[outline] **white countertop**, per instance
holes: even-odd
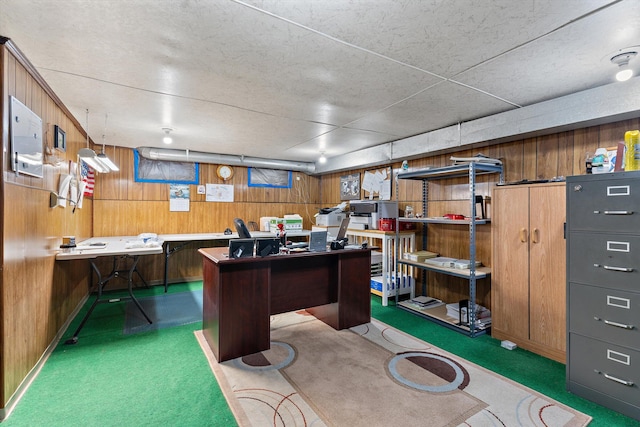
[[[141,255],[162,254],[163,250],[162,243],[157,246],[131,247],[132,243],[140,239],[136,236],[114,236],[112,237],[94,237],[78,243],[75,249],[68,252],[59,251],[56,255],[56,260],[66,260],[91,259],[106,256],[131,255]],[[93,243],[105,243],[101,246],[89,246]]]

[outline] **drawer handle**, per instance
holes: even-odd
[[[633,211],[604,211],[604,214],[607,215],[629,215],[633,214]]]
[[[616,267],[604,265],[603,268],[606,270],[616,271],[623,272],[633,272],[634,269],[632,268]]]
[[[618,327],[624,329],[630,330],[634,329],[634,325],[630,325],[612,321],[606,320],[607,319],[603,320],[601,318],[595,317],[593,318],[598,321],[602,321],[606,324],[612,326]]]
[[[601,372],[596,370],[595,372],[599,374],[601,374],[606,378],[612,381],[628,386],[633,386],[635,382],[621,379],[615,377],[606,373]]]

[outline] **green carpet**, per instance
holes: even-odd
[[[2,426],[184,426],[234,426],[235,421],[217,384],[211,373],[207,362],[192,332],[203,327],[198,323],[130,335],[123,335],[124,313],[127,303],[99,304],[81,332],[77,345],[64,345],[64,340],[72,335],[88,306],[78,315],[36,379],[12,413]],[[170,292],[187,291],[201,289],[202,282],[170,286]],[[151,289],[135,291],[137,296],[161,294],[164,288],[159,286]]]
[[[203,295],[202,290],[189,292],[169,293],[147,297],[137,298],[145,313],[149,316],[153,323],[149,323],[142,313],[133,301],[126,302],[125,319],[125,323],[123,333],[128,334],[138,333],[195,323],[202,324],[203,300]]]
[[[123,335],[125,303],[102,304],[97,307],[82,331],[76,346],[62,343],[72,335],[91,300],[75,319],[37,377],[2,427],[25,426],[66,426],[232,426],[236,424],[193,333],[201,327],[201,322],[129,335]],[[561,364],[520,349],[509,351],[500,347],[500,342],[486,335],[472,339],[394,307],[381,307],[380,297],[372,296],[372,315],[383,322],[521,383],[593,417],[592,427],[640,426],[638,422],[565,392],[565,367]],[[170,286],[169,292],[195,291],[202,288],[202,281]],[[141,297],[163,294],[163,287],[159,286],[135,291]]]

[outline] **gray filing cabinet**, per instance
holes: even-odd
[[[567,385],[569,391],[631,417],[640,419],[640,185],[640,171],[574,176],[567,178]]]

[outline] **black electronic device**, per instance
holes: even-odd
[[[478,205],[480,205],[481,216],[480,217],[481,219],[485,219],[485,207],[484,199],[482,195],[476,195],[475,198],[476,210]],[[476,217],[477,215],[477,210],[476,212]]]
[[[280,249],[280,238],[260,238],[256,240],[256,255],[263,257],[272,254],[278,254]]]
[[[235,258],[252,257],[254,254],[255,239],[230,239],[229,242],[229,258]]]
[[[335,250],[344,249],[348,242],[348,241],[345,237],[344,239],[338,240],[331,242],[330,246],[331,250]]]
[[[239,218],[235,218],[234,220],[234,224],[239,238],[242,239],[249,239],[252,237],[246,225],[243,220]]]

